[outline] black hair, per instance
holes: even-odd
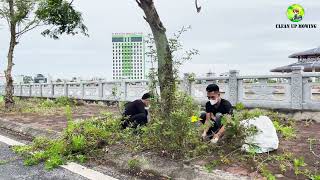
[[[151,98],[151,94],[149,93],[145,93],[142,97],[143,101],[144,100]]]
[[[209,92],[219,92],[219,86],[215,84],[211,84],[207,86],[206,91]]]

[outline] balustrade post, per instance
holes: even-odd
[[[302,67],[300,66],[294,66],[292,67],[291,82],[291,108],[297,110],[302,110],[303,106],[302,107],[303,97],[303,88]]]
[[[238,101],[238,79],[239,71],[235,70],[230,70],[229,73],[229,99],[228,99],[232,105],[235,105]]]

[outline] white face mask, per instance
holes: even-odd
[[[214,105],[218,103],[218,102],[217,98],[216,100],[209,99],[211,100],[209,100],[211,105]]]
[[[145,110],[149,110],[150,107],[145,107]]]

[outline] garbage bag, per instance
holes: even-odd
[[[242,121],[243,122],[240,123],[246,127],[254,126],[257,128],[258,132],[254,135],[246,138],[245,143],[242,147],[242,150],[249,152],[255,151],[257,153],[264,153],[272,151],[278,149],[279,141],[276,131],[276,130],[272,122],[269,117],[265,116],[261,116],[256,118]]]

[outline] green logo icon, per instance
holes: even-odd
[[[290,21],[295,22],[300,22],[303,18],[305,14],[304,8],[300,5],[299,4],[296,4],[289,6],[287,10],[287,16]]]

